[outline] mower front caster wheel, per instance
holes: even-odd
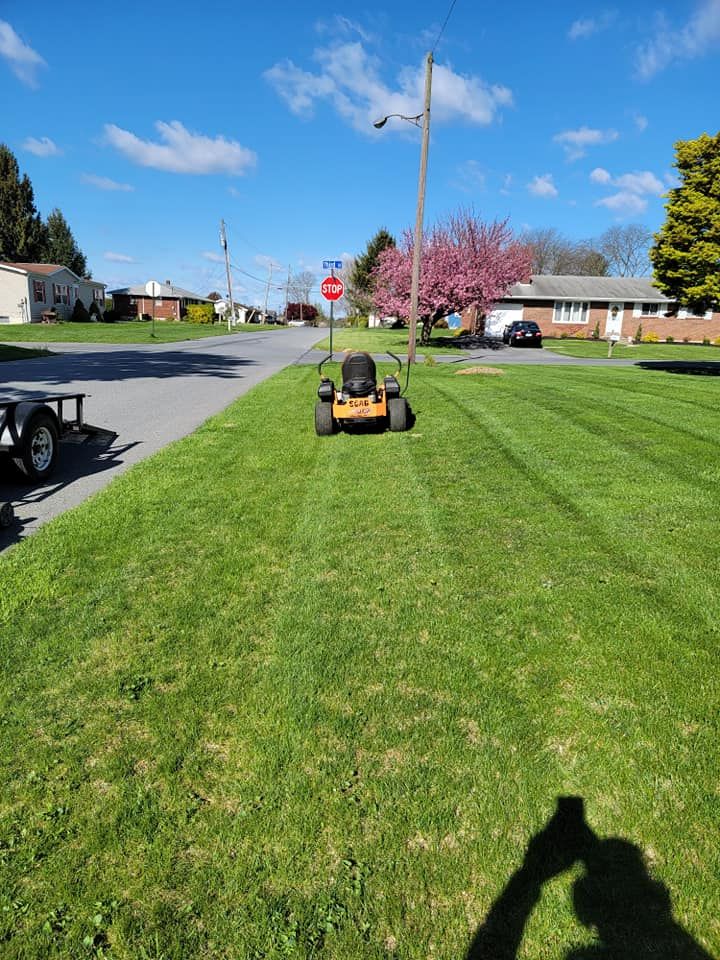
[[[8,502],[0,503],[0,528],[6,528],[12,525],[14,521],[14,512],[12,504]]]
[[[315,428],[317,436],[328,436],[334,434],[335,430],[335,423],[332,414],[332,404],[325,401],[320,401],[316,403],[315,412]]]
[[[407,431],[409,424],[409,413],[407,401],[401,397],[396,398],[390,398],[388,401],[388,424],[391,432],[398,432]]]

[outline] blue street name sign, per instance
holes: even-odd
[[[323,269],[342,269],[342,260],[323,260]]]

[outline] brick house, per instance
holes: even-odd
[[[516,283],[485,319],[485,333],[489,336],[501,336],[505,325],[517,320],[532,320],[538,323],[545,338],[558,338],[562,336],[590,336],[598,324],[600,337],[618,336],[624,339],[634,338],[640,324],[644,335],[655,333],[663,342],[667,337],[698,342],[720,338],[720,307],[701,316],[695,316],[663,294],[649,278],[580,276],[533,275],[529,283]],[[470,308],[463,313],[463,326],[471,330],[475,322],[475,312]]]
[[[68,268],[57,264],[31,263],[13,263],[1,262],[0,267],[0,324],[36,323],[42,321],[42,315],[54,309],[60,319],[67,319],[71,316],[75,303],[79,298],[88,310],[94,301],[100,310],[104,312],[105,284],[86,278],[81,278]]]
[[[161,291],[159,297],[154,299],[154,314],[156,318],[163,319],[180,320],[186,314],[188,304],[213,304],[212,300],[174,285],[170,281],[160,284]],[[153,299],[147,295],[145,284],[110,291],[113,301],[113,308],[123,317],[153,316]]]

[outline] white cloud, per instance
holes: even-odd
[[[609,27],[615,18],[615,14],[611,12],[606,12],[597,17],[591,17],[575,20],[572,24],[568,31],[568,36],[570,40],[584,39],[604,30]]]
[[[341,35],[347,36],[354,34],[358,35],[361,39],[367,43],[373,42],[375,38],[358,23],[340,14],[337,14],[329,20],[320,20],[315,25],[316,31],[321,34],[332,33],[334,37]]]
[[[624,190],[639,194],[653,194],[659,196],[664,192],[664,187],[661,181],[650,171],[638,171],[624,174],[616,178],[612,183]]]
[[[627,216],[642,213],[647,207],[647,200],[638,194],[627,191],[621,191],[601,199],[596,202],[596,206],[604,206],[622,215]]]
[[[255,264],[265,269],[269,269],[271,266],[274,271],[281,269],[282,266],[276,259],[268,255],[256,254],[253,259]]]
[[[682,27],[672,26],[663,13],[656,16],[653,35],[637,48],[637,74],[642,79],[647,80],[676,61],[681,61],[684,67],[687,61],[703,55],[720,43],[720,0],[701,0],[689,20]]]
[[[222,174],[241,175],[256,163],[256,154],[238,143],[222,136],[210,137],[190,132],[178,121],[167,122],[157,121],[155,127],[164,142],[160,143],[141,139],[131,132],[112,124],[105,124],[105,139],[133,162],[143,166],[175,173],[198,174]]]
[[[47,157],[61,154],[62,152],[56,144],[50,138],[46,137],[37,138],[33,137],[28,137],[22,144],[23,149],[39,157]]]
[[[136,263],[137,261],[131,256],[124,254],[110,251],[103,253],[103,256],[106,261],[120,263]]]
[[[46,66],[45,60],[34,50],[23,42],[8,22],[0,19],[0,56],[6,59],[11,69],[20,80],[27,85],[34,88],[38,86],[37,73],[40,68]]]
[[[456,171],[456,178],[453,182],[454,186],[466,193],[476,193],[485,189],[486,178],[479,162],[473,159],[470,159],[459,165]]]
[[[587,147],[610,143],[618,138],[618,132],[612,129],[604,130],[583,126],[577,129],[562,131],[553,137],[554,141],[563,145],[568,159],[572,161],[585,156]]]
[[[637,129],[640,133],[644,132],[648,126],[648,119],[644,115],[636,114],[634,117],[634,121]]]
[[[388,114],[416,115],[420,112],[424,94],[424,64],[401,69],[394,86],[390,87],[381,79],[378,60],[359,42],[347,42],[336,46],[315,50],[313,57],[321,65],[316,73],[305,71],[289,59],[277,63],[263,75],[286,102],[293,113],[302,116],[311,116],[316,100],[328,100],[341,116],[360,132],[372,133],[372,122]],[[475,75],[462,75],[443,65],[436,63],[433,74],[433,120],[445,121],[459,119],[482,125],[492,123],[501,107],[512,105],[512,93],[506,86],[489,85]],[[404,129],[401,122],[396,129]]]
[[[209,251],[202,252],[202,257],[207,260],[211,262],[218,263],[224,263],[224,256],[218,253]]]
[[[503,178],[503,185],[500,191],[501,194],[506,195],[510,194],[513,181],[513,177],[511,173],[506,173]]]
[[[625,216],[634,215],[641,213],[646,210],[648,204],[647,197],[652,196],[660,197],[665,191],[666,187],[655,174],[649,171],[638,171],[622,174],[613,178],[607,171],[597,167],[589,177],[594,183],[609,184],[617,188],[617,192],[596,201],[596,206],[603,206]]]
[[[112,191],[131,192],[135,188],[130,184],[118,182],[106,177],[99,176],[92,174],[82,174],[81,177],[82,182],[102,190]]]
[[[536,196],[549,198],[558,196],[559,191],[553,182],[552,174],[549,173],[535,176],[527,185],[529,192]]]

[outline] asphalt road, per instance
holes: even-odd
[[[13,527],[0,531],[0,550],[30,534],[53,517],[78,504],[109,483],[114,476],[173,441],[187,435],[256,384],[291,363],[298,362],[325,332],[308,328],[242,334],[169,344],[145,345],[49,344],[54,356],[0,363],[0,398],[19,399],[45,393],[86,392],[89,396],[85,403],[85,419],[102,431],[79,442],[63,441],[58,467],[49,484],[33,487],[12,476],[0,476],[0,498],[13,502],[17,519]]]

